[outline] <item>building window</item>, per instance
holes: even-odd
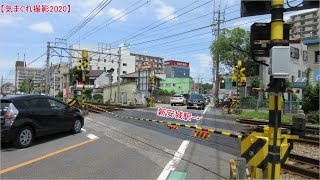
[[[301,72],[302,71],[298,70],[298,78],[302,77],[301,76]]]
[[[302,77],[306,77],[306,72],[302,72]]]
[[[303,61],[307,61],[308,55],[307,51],[303,51]]]
[[[97,70],[100,70],[100,67],[98,65]]]
[[[123,63],[123,66],[127,66],[127,63]]]
[[[106,62],[106,59],[104,59],[104,62]]]
[[[114,63],[114,60],[111,60],[111,63]]]
[[[291,47],[290,50],[291,52],[290,53],[292,58],[300,59],[299,58],[299,49],[297,48]]]
[[[173,83],[173,87],[175,87],[177,85]]]
[[[319,63],[320,59],[320,56],[319,51],[315,51],[315,63]]]
[[[291,80],[293,80],[290,82],[294,82],[295,78],[293,75]]]
[[[123,74],[127,74],[127,71],[123,71]]]
[[[106,71],[106,67],[104,67],[104,71]]]
[[[316,23],[317,21],[317,19],[312,20]]]
[[[301,21],[301,25],[304,25],[306,23],[303,21]]]
[[[98,58],[98,62],[100,62],[100,58]]]

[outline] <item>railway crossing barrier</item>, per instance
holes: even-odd
[[[243,136],[241,140],[241,157],[246,159],[247,163],[250,167],[250,173],[249,178],[259,179],[263,178],[264,179],[270,179],[271,174],[270,173],[271,164],[269,163],[269,159],[273,157],[269,155],[269,149],[272,142],[269,137],[273,135],[274,133],[268,126],[264,126],[263,129],[257,129],[257,132],[251,132],[251,134]],[[292,148],[292,140],[300,138],[296,135],[286,134],[287,129],[282,128],[278,129],[280,136],[279,141],[276,142],[277,152],[279,158],[280,164],[276,165],[280,167],[282,163],[283,164],[287,162],[289,154]],[[261,171],[263,172],[262,177],[261,176]],[[276,168],[279,169],[281,168]]]
[[[70,98],[66,100],[66,101],[68,105],[73,106],[78,102],[77,99]]]
[[[210,139],[210,133],[208,133],[200,131],[194,131],[194,137],[196,137],[206,139]]]

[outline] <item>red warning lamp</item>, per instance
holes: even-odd
[[[246,82],[242,82],[241,86],[242,84],[242,87],[245,87],[246,86]]]

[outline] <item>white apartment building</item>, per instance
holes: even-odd
[[[26,63],[23,61],[16,61],[15,70],[16,73],[15,74],[17,91],[19,91],[19,87],[24,80],[25,79],[29,78],[33,80],[34,86],[35,87],[40,87],[40,88],[44,87],[45,79],[45,69],[41,68],[36,68],[26,67]]]
[[[68,63],[66,62],[59,62],[61,63],[52,64],[50,68],[50,95],[54,96],[58,95],[59,92],[63,92],[63,89],[67,87],[67,75],[69,71],[68,70]]]
[[[112,74],[113,83],[117,82],[118,76],[119,58],[118,53],[119,55],[119,49],[99,49],[97,45],[81,45],[79,48],[79,45],[74,45],[69,48],[77,49],[81,49],[89,51],[97,51],[106,53],[106,55],[99,55],[92,53],[88,52],[88,57],[92,57],[92,61],[89,63],[90,69],[91,70],[102,70],[106,71],[111,69],[112,68],[115,70]],[[120,76],[126,74],[135,72],[135,57],[131,55],[129,49],[122,47],[121,50]],[[76,58],[69,61],[71,61],[71,67],[74,67],[79,65]],[[81,54],[74,52],[73,52],[69,54],[71,54],[75,57],[81,58]]]
[[[295,39],[293,40],[309,38],[318,37],[320,36],[319,26],[319,22],[320,10],[318,9],[315,10],[310,12],[308,12],[299,14],[291,16],[289,20],[285,23],[289,23],[292,24],[292,27],[290,31],[290,39]]]

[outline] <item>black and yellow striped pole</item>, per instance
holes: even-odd
[[[240,102],[240,88],[241,76],[240,71],[242,67],[242,61],[240,60],[238,60],[237,65],[237,70],[238,68],[237,73],[237,93],[236,104],[236,108],[237,112],[239,110]]]
[[[85,100],[86,99],[85,92],[85,88],[86,74],[87,70],[91,68],[88,66],[88,62],[92,59],[88,58],[87,52],[88,51],[84,50],[82,52],[82,59],[78,60],[78,61],[80,64],[78,68],[78,70],[82,71],[82,78],[81,76],[82,82],[82,88],[81,103],[81,107],[84,108]]]
[[[283,79],[275,78],[271,77],[269,86],[270,90],[269,97],[269,127],[268,136],[269,140],[268,161],[267,167],[264,173],[264,178],[271,179],[280,179],[280,172],[281,168],[280,161],[280,155],[281,133],[281,115],[282,103],[281,92],[283,88],[285,80]],[[284,22],[283,20],[284,4],[284,0],[271,0],[271,41],[272,45],[276,46],[282,45],[283,41],[283,26]]]

